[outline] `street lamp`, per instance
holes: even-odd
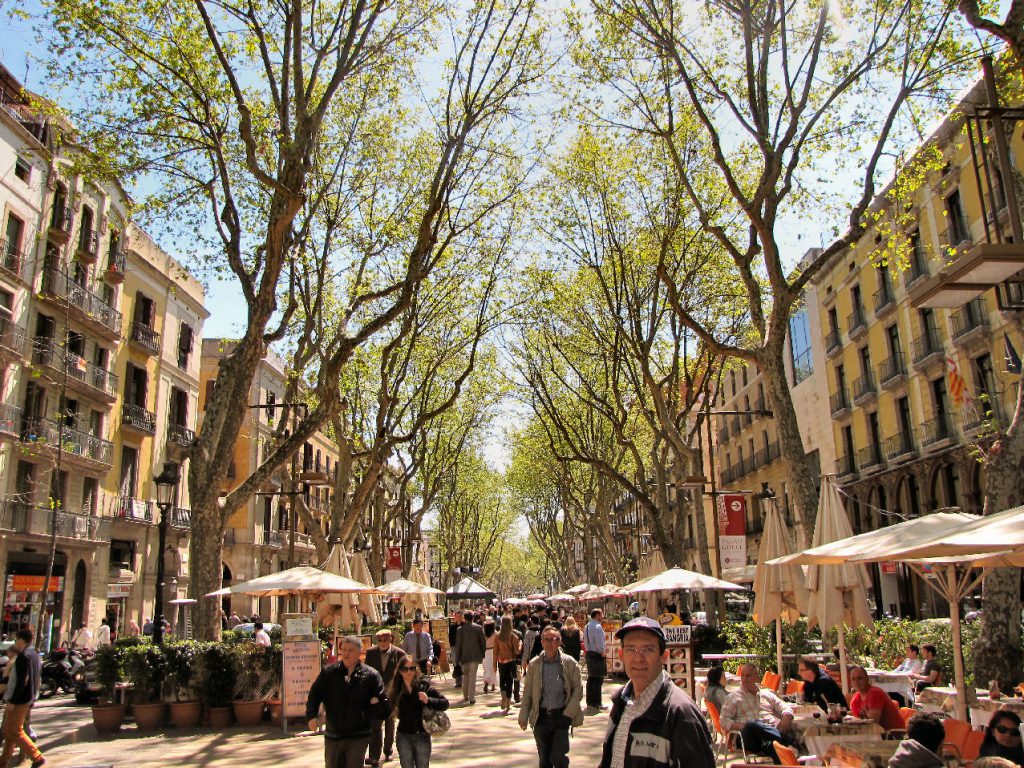
[[[153,479],[156,487],[157,505],[160,512],[159,531],[159,548],[156,578],[157,583],[154,607],[154,617],[153,639],[155,644],[162,645],[164,621],[163,611],[165,564],[165,554],[168,524],[180,477],[178,463],[165,461],[162,473]]]

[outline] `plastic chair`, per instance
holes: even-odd
[[[713,724],[715,737],[715,747],[717,752],[716,763],[720,760],[721,764],[724,768],[731,753],[742,753],[744,763],[750,762],[744,747],[741,735],[738,731],[726,731],[721,724],[719,710],[711,700],[705,700],[705,706]],[[738,743],[740,749],[735,749]]]
[[[765,671],[760,684],[761,688],[767,688],[777,693],[781,680],[781,675],[770,671]]]
[[[909,707],[900,707],[899,710],[904,722],[904,728],[906,726],[912,716],[916,714],[917,710],[913,708]]]
[[[819,765],[820,761],[816,755],[799,756],[795,749],[786,746],[777,741],[773,741],[773,747],[778,759],[778,765],[796,768],[808,765]]]
[[[945,732],[945,740],[943,744],[943,751],[952,751],[957,757],[962,759],[965,751],[968,737],[972,731],[971,723],[953,718],[948,718],[942,721]]]
[[[978,758],[981,745],[985,737],[985,731],[972,730],[969,734],[965,742],[964,749],[960,756],[962,761],[971,763]]]
[[[787,683],[784,695],[802,694],[805,684],[803,680],[790,679]]]

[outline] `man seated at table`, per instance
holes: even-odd
[[[906,646],[906,658],[892,672],[907,674],[920,674],[924,666],[924,662],[920,656],[920,650],[917,644],[911,643]]]
[[[923,644],[921,649],[924,660],[923,668],[920,674],[910,674],[911,679],[917,681],[915,690],[919,693],[926,688],[940,683],[942,676],[942,668],[936,659],[937,649],[933,644]]]
[[[822,669],[815,658],[808,656],[799,658],[798,671],[799,677],[804,681],[803,694],[803,701],[807,703],[816,703],[822,710],[828,712],[828,703],[834,703],[846,708],[847,701],[840,687],[827,672]]]
[[[760,672],[755,664],[745,664],[740,667],[741,688],[727,696],[720,714],[720,722],[723,729],[740,733],[746,751],[775,757],[772,741],[778,741],[786,745],[792,744],[796,738],[793,729],[793,710],[772,691],[759,688]]]
[[[876,685],[872,685],[865,669],[860,666],[852,666],[850,673],[850,679],[851,687],[854,692],[850,704],[851,714],[855,717],[872,720],[879,724],[884,730],[901,729],[905,726],[896,702],[882,689]]]
[[[921,712],[912,716],[907,723],[907,738],[902,741],[888,764],[888,768],[939,768],[944,765],[939,753],[945,738],[945,732],[941,720],[934,714]]]

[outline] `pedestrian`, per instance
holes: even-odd
[[[7,704],[3,727],[4,741],[3,750],[0,754],[0,766],[7,766],[16,748],[31,759],[32,768],[38,768],[47,762],[34,742],[25,731],[25,723],[33,704],[38,697],[42,665],[40,657],[33,645],[34,634],[32,629],[27,627],[18,630],[15,635],[15,647],[19,653],[10,666],[7,686],[4,692],[4,700]]]
[[[515,685],[515,678],[522,651],[522,642],[513,628],[512,618],[508,615],[501,618],[501,628],[495,635],[493,651],[493,663],[498,675],[501,694],[501,707],[506,714],[510,708]]]
[[[629,682],[613,695],[609,729],[605,738],[600,768],[651,768],[663,766],[668,768],[714,768],[715,762],[711,734],[700,710],[683,690],[675,685],[663,669],[669,658],[663,629],[657,621],[648,617],[637,617],[626,624],[615,633],[620,642],[619,654]]]
[[[402,646],[402,650],[415,660],[423,674],[430,674],[430,665],[433,660],[432,645],[430,635],[424,631],[422,618],[415,618],[412,623],[412,630],[405,635]]]
[[[142,632],[143,636],[149,637],[153,637],[154,628],[154,624],[151,618],[147,617],[143,621]]]
[[[236,628],[241,623],[241,619],[236,611],[233,611],[228,619],[228,628],[232,630]]]
[[[561,634],[556,628],[549,626],[542,632],[541,641],[545,651],[530,661],[525,673],[523,696],[518,721],[524,731],[528,725],[533,728],[540,768],[567,768],[569,764],[569,727],[582,725],[583,719],[581,707],[583,688],[578,662],[560,650]]]
[[[561,627],[562,647],[563,651],[574,658],[579,663],[582,653],[582,637],[578,626],[573,616],[566,617],[565,624]]]
[[[472,611],[466,611],[464,615],[465,620],[457,633],[455,653],[462,668],[462,682],[463,702],[471,705],[475,704],[477,672],[480,664],[484,659],[486,650],[486,641],[483,628],[480,624],[474,623],[474,615]]]
[[[381,676],[386,691],[396,675],[400,661],[407,656],[402,650],[392,644],[393,636],[389,629],[381,629],[376,634],[377,646],[366,651],[365,663],[377,671]],[[374,719],[371,724],[371,736],[368,759],[370,766],[379,766],[382,755],[385,761],[391,760],[395,741],[395,717],[389,716],[382,720]]]
[[[347,636],[340,641],[340,661],[323,669],[311,686],[306,705],[306,714],[309,730],[316,731],[320,725],[319,710],[322,703],[326,714],[325,747],[325,768],[362,768],[370,741],[372,721],[385,719],[390,714],[382,679],[378,672],[360,661],[362,646],[359,637]]]
[[[96,648],[98,649],[111,644],[111,631],[107,618],[103,617],[96,633]]]
[[[484,622],[485,644],[485,653],[483,663],[483,671],[484,693],[496,691],[498,683],[497,670],[494,655],[495,631],[495,622],[490,618]]]
[[[461,666],[458,659],[454,651],[457,639],[457,634],[462,622],[462,617],[460,613],[454,612],[449,621],[448,633],[449,637],[449,649],[451,649],[452,673],[454,682],[456,687],[460,687],[462,680],[462,673]]]
[[[92,647],[93,633],[87,627],[86,623],[82,622],[73,634],[70,644],[72,648],[86,649]]]
[[[265,647],[271,647],[271,640],[269,635],[264,628],[264,624],[260,621],[254,623],[254,641],[259,645]]]
[[[137,622],[133,617],[129,621],[127,633],[129,637],[137,637],[141,635],[141,630]]]
[[[423,726],[424,710],[430,709],[441,711],[448,709],[449,700],[429,683],[428,679],[422,676],[419,666],[408,656],[403,655],[398,666],[399,672],[388,687],[388,694],[393,714],[397,719],[397,746],[401,768],[428,768],[431,754],[431,737]]]
[[[603,709],[601,701],[601,689],[604,679],[607,674],[606,645],[606,638],[602,623],[603,611],[598,608],[591,611],[591,619],[587,624],[584,631],[585,657],[587,667],[586,702],[587,706],[586,714],[595,714]]]

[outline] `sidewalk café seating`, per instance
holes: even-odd
[[[729,755],[735,753],[742,754],[744,763],[749,763],[750,759],[746,753],[741,734],[736,731],[724,731],[720,721],[720,713],[712,701],[705,700],[706,707],[714,728],[716,750],[719,754],[715,761],[720,760],[722,767],[726,765]]]
[[[805,765],[810,764],[820,764],[819,758],[815,755],[799,756],[795,749],[786,746],[777,741],[773,741],[773,747],[778,759],[780,765],[795,768],[800,768]]]
[[[785,695],[789,695],[802,694],[805,682],[802,680],[790,679],[787,683],[785,691]]]
[[[763,688],[767,688],[777,693],[781,680],[781,675],[770,671],[765,671],[762,678],[760,685]]]
[[[966,749],[968,737],[972,731],[970,723],[952,718],[947,718],[942,721],[945,732],[945,740],[943,744],[943,752],[951,751],[957,757],[962,759]]]

